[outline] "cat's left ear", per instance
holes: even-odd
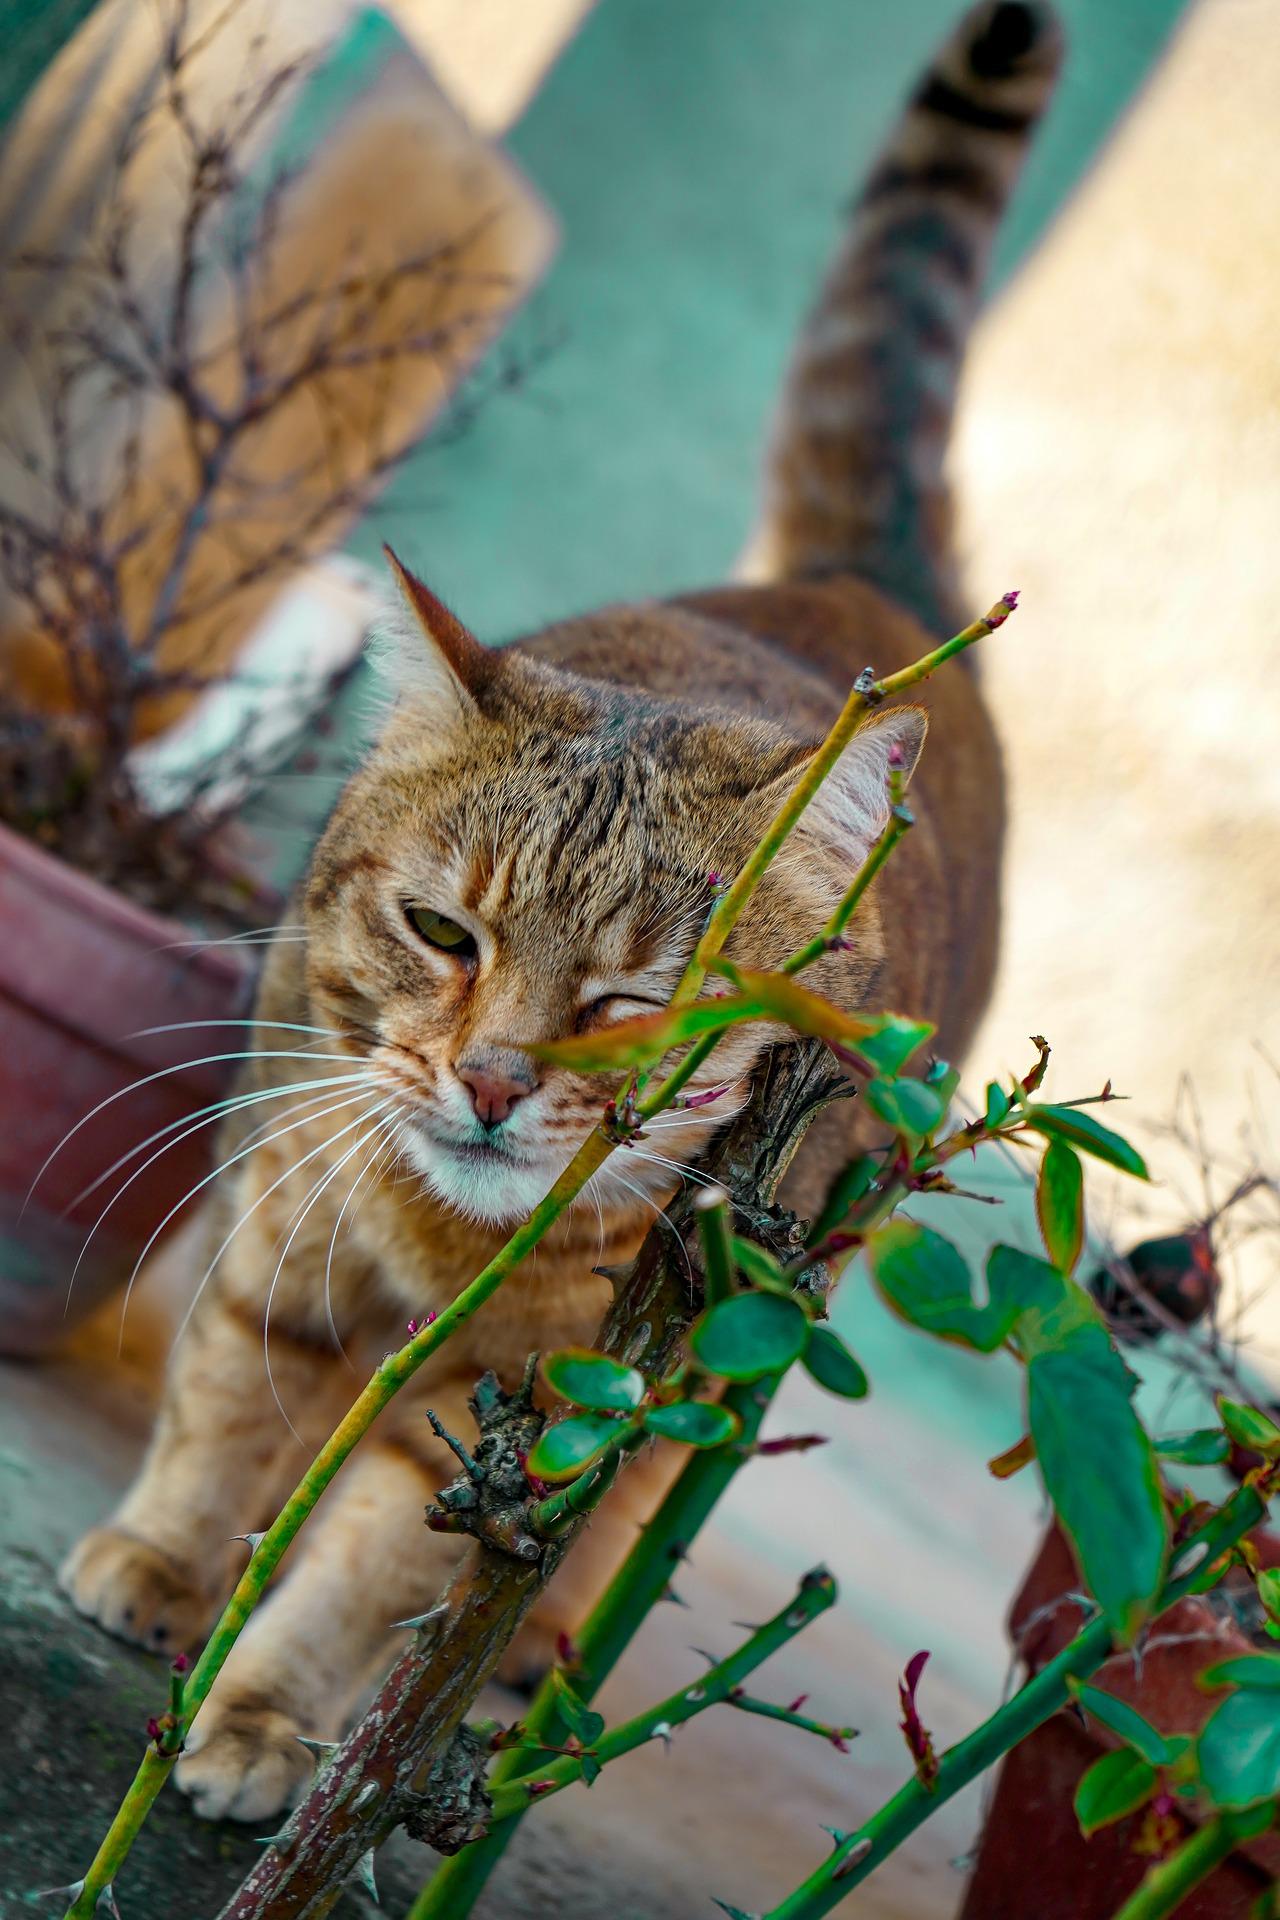
[[[927,712],[920,706],[894,706],[872,716],[855,735],[803,815],[799,830],[822,838],[854,867],[860,865],[889,821],[890,810],[889,781],[891,770],[899,768],[905,783],[909,782],[924,745],[928,723]]]
[[[460,713],[474,711],[498,671],[498,653],[482,645],[444,604],[385,544],[383,550],[400,589],[401,604],[375,638],[375,665],[391,683],[395,692],[418,703],[451,708]]]

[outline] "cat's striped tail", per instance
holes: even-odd
[[[960,620],[950,541],[951,510],[944,469],[958,377],[969,330],[978,309],[994,234],[1061,63],[1061,38],[1052,13],[1043,4],[1003,0],[969,12],[915,92],[853,211],[851,221],[800,340],[787,378],[767,472],[764,517],[752,571],[785,580],[851,571],[887,592],[937,632],[950,631]]]

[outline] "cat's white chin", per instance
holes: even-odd
[[[435,1199],[474,1223],[494,1226],[515,1225],[527,1217],[553,1184],[559,1168],[548,1161],[516,1157],[477,1145],[453,1147],[415,1128],[407,1132],[404,1145],[407,1157],[422,1176]]]

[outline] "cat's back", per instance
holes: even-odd
[[[520,643],[521,651],[587,678],[705,707],[726,708],[772,719],[800,739],[816,741],[830,728],[862,667],[884,676],[909,665],[938,643],[917,620],[867,583],[844,576],[830,579],[711,589],[666,602],[644,602],[604,609],[550,627]],[[979,673],[962,659],[911,691],[909,699],[929,710],[931,732],[910,790],[917,831],[878,883],[890,917],[911,936],[895,964],[891,989],[904,1008],[940,1019],[948,1045],[961,1052],[984,1002],[994,958],[999,909],[999,871],[1004,828],[1004,789],[999,744],[982,696]]]

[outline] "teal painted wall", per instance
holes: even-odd
[[[962,8],[931,0],[601,0],[508,141],[563,222],[563,251],[517,340],[564,336],[523,392],[498,395],[457,444],[422,450],[350,544],[367,558],[390,536],[486,639],[499,640],[594,603],[718,580],[733,561],[752,522],[758,450],[790,340],[826,256],[844,203],[866,172],[904,93]],[[1008,275],[1070,192],[1160,50],[1181,9],[1169,0],[1063,0],[1071,51],[1063,86],[1017,198],[1000,249],[996,276]]]

